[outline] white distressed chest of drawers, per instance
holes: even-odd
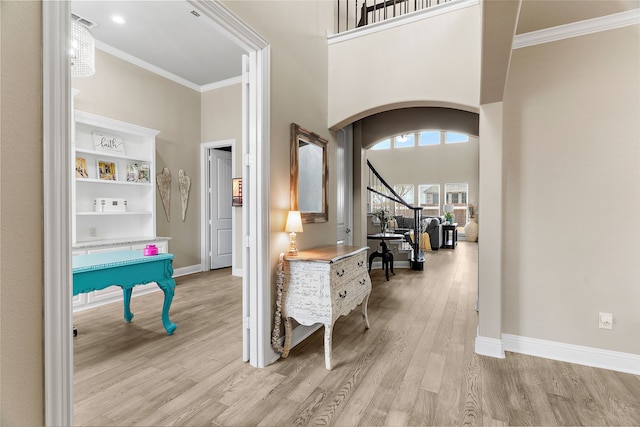
[[[291,336],[291,318],[303,325],[324,324],[325,330],[324,340],[326,369],[331,370],[332,333],[333,326],[338,317],[346,315],[358,305],[362,303],[362,317],[368,330],[367,304],[371,290],[371,283],[367,268],[366,260],[368,247],[360,247],[332,245],[299,252],[297,256],[284,256],[285,263],[283,297],[283,315],[286,335]]]

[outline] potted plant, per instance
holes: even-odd
[[[452,224],[453,222],[453,214],[450,212],[445,212],[445,218],[448,223]]]
[[[382,208],[377,211],[374,214],[378,220],[380,225],[381,231],[384,234],[387,230],[389,222],[392,218],[391,211],[387,208]]]

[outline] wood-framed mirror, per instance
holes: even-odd
[[[291,129],[290,170],[291,176],[290,180],[291,194],[291,209],[300,211],[303,223],[316,223],[328,221],[328,207],[327,194],[328,178],[327,147],[328,141],[292,122]]]

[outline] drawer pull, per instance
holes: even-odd
[[[344,299],[346,297],[347,293],[347,291],[345,290],[341,292],[339,292],[338,296],[339,294],[339,297]]]
[[[342,271],[338,271],[336,272],[338,277],[342,277],[345,273],[344,269],[340,270]]]

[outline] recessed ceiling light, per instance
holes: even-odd
[[[126,22],[126,21],[122,16],[118,15],[113,15],[111,19],[116,23],[119,24],[125,24]]]

